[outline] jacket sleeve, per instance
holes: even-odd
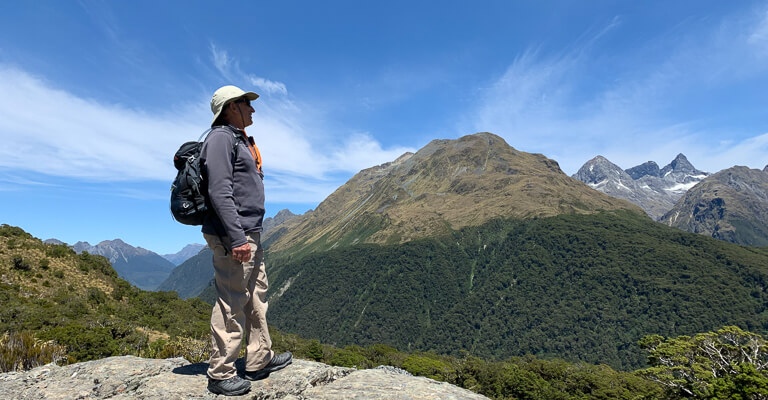
[[[241,224],[234,196],[234,167],[233,163],[235,139],[231,133],[224,131],[212,131],[203,146],[202,155],[207,175],[209,199],[231,242],[231,247],[235,248],[247,243],[246,235]]]

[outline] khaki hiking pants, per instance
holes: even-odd
[[[220,380],[229,379],[237,374],[235,363],[239,354],[243,337],[246,341],[245,371],[255,371],[263,368],[272,358],[271,342],[266,319],[268,304],[266,298],[268,284],[259,232],[246,235],[251,248],[252,259],[244,264],[232,259],[228,237],[220,238],[215,235],[204,234],[204,238],[213,252],[214,278],[218,297],[212,311],[211,319],[212,349],[207,374],[210,378]]]

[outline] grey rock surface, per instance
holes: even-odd
[[[163,359],[147,359],[131,356],[121,356],[63,366],[50,364],[27,371],[0,374],[0,399],[68,399],[112,399],[116,400],[135,399],[212,399],[216,398],[247,399],[283,399],[298,400],[321,399],[394,399],[410,400],[433,399],[488,399],[483,396],[449,384],[422,377],[417,377],[392,368],[379,368],[364,370],[330,366],[320,363],[297,359],[285,369],[271,374],[268,378],[252,383],[252,390],[247,395],[228,397],[215,395],[207,391],[206,363],[191,364],[183,358]]]

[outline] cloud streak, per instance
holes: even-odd
[[[0,64],[0,89],[5,95],[0,101],[0,139],[4,144],[0,151],[0,170],[35,172],[43,185],[46,178],[52,183],[58,177],[97,182],[138,181],[171,181],[175,173],[171,160],[178,146],[185,141],[196,139],[211,121],[207,97],[176,106],[170,115],[153,113],[75,96],[17,68]],[[409,148],[384,149],[372,136],[358,134],[338,137],[306,127],[314,122],[301,120],[301,115],[312,115],[288,100],[284,85],[264,79],[255,79],[238,72],[237,62],[220,51],[214,51],[213,61],[221,71],[228,73],[236,80],[260,85],[266,89],[264,98],[255,103],[254,125],[247,130],[256,137],[266,161],[266,170],[273,175],[267,181],[271,200],[306,203],[319,202],[346,180],[337,173],[347,176],[362,169],[394,159]],[[13,186],[17,187],[24,181],[14,180]]]
[[[468,118],[474,131],[490,131],[501,135],[512,145],[523,151],[542,153],[558,161],[568,175],[574,173],[585,161],[602,154],[625,169],[649,160],[665,163],[671,161],[677,153],[684,152],[698,168],[713,171],[744,163],[754,168],[762,168],[768,151],[762,138],[765,132],[724,132],[738,117],[722,114],[739,109],[739,102],[749,105],[750,98],[739,98],[738,89],[731,89],[762,78],[767,69],[764,61],[768,27],[766,10],[748,15],[730,16],[707,30],[660,35],[658,40],[619,58],[634,62],[621,65],[609,63],[612,58],[600,52],[601,39],[621,34],[621,19],[615,19],[593,37],[584,38],[585,43],[552,55],[544,55],[541,49],[528,50],[516,59],[499,78],[481,92],[477,107],[469,113]],[[709,110],[720,96],[733,98],[735,103],[728,109]],[[732,137],[732,143],[713,141],[711,137]],[[603,71],[602,75],[591,75],[586,71]],[[587,88],[584,81],[589,81],[593,90]]]

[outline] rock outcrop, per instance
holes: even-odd
[[[51,364],[23,372],[0,373],[0,399],[110,399],[114,400],[137,399],[211,399],[219,397],[207,391],[206,363],[193,364],[182,358],[164,359],[147,359],[131,356],[121,356],[63,366]],[[332,366],[304,360],[294,360],[293,364],[263,380],[253,382],[251,391],[243,396],[226,397],[234,399],[466,399],[488,399],[483,396],[449,384],[422,377],[415,377],[404,371],[390,367],[361,370]]]

